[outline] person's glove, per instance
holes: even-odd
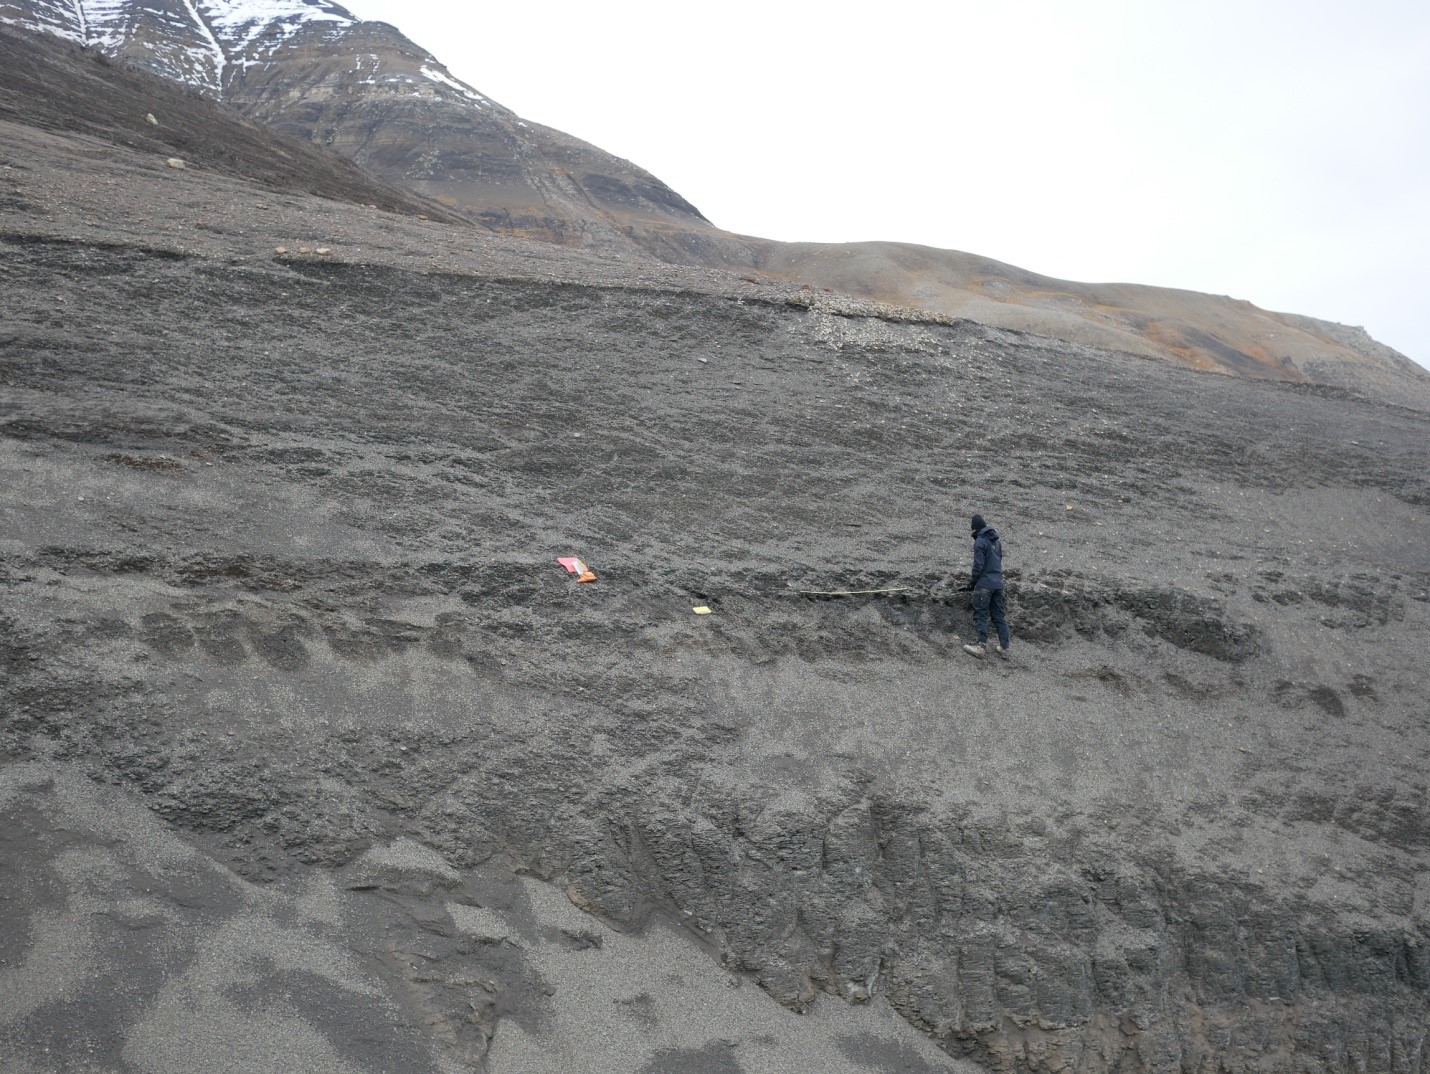
[[[969,582],[958,587],[958,592],[970,592],[974,590],[974,586],[973,583]]]

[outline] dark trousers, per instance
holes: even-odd
[[[989,636],[989,622],[990,612],[1002,647],[1007,648],[1010,643],[1010,632],[1006,617],[1006,601],[1004,588],[997,589],[975,589],[972,597],[974,620],[979,644],[986,644]]]

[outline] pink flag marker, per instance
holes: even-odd
[[[557,562],[563,566],[568,573],[579,574],[577,581],[581,583],[593,582],[597,580],[596,574],[580,559],[576,557],[557,557]]]

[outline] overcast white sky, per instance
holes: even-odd
[[[736,0],[702,4],[647,0],[478,4],[448,0],[346,0],[355,16],[390,22],[476,89],[521,114],[631,160],[664,180],[723,229],[784,241],[898,240],[973,252],[1066,280],[1136,282],[1233,295],[1261,306],[1364,326],[1379,340],[1430,366],[1430,4],[1422,0],[955,0],[848,5]]]

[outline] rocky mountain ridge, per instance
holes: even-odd
[[[888,243],[834,245],[782,243],[721,231],[655,176],[577,139],[524,120],[451,75],[437,59],[386,24],[362,21],[328,0],[76,0],[0,0],[0,21],[63,36],[217,98],[246,116],[349,157],[376,176],[407,187],[502,233],[612,254],[727,270],[1081,343],[1135,353],[1231,375],[1364,387],[1389,395],[1430,393],[1430,374],[1356,329],[1304,317],[1272,313],[1229,298],[1147,286],[1062,282],[969,254]]]
[[[359,20],[328,0],[158,0],[141,4],[125,0],[81,0],[76,4],[40,0],[2,0],[0,22],[57,35],[186,86],[260,122],[344,154],[375,175],[464,209],[478,220],[505,231],[564,244],[627,252],[637,249],[616,223],[624,215],[704,222],[697,211],[653,176],[592,146],[521,118],[452,76],[438,60],[386,24]]]

